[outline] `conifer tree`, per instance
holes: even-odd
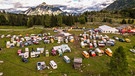
[[[115,51],[113,54],[112,58],[111,58],[109,66],[111,68],[109,70],[110,76],[128,76],[128,64],[125,51],[124,50],[122,46],[119,46]]]

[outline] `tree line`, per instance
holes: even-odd
[[[135,19],[135,9],[123,9],[125,10],[121,10],[120,13],[125,17],[130,17]]]
[[[87,18],[85,16],[81,15],[75,16],[71,15],[65,16],[67,15],[50,15],[52,16],[48,15],[35,15],[29,16],[22,14],[11,14],[7,13],[9,14],[0,14],[0,25],[4,25],[17,26],[23,26],[32,27],[34,25],[43,25],[45,27],[49,27],[60,26],[64,25],[71,26],[75,24],[77,22],[82,23],[80,24],[85,24],[87,22]]]

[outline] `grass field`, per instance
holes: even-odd
[[[28,27],[24,26],[0,26],[0,29],[26,29]]]
[[[71,58],[71,63],[69,64],[65,63],[65,62],[62,57],[56,56],[52,56],[46,57],[42,54],[39,58],[29,58],[29,62],[28,63],[24,63],[22,62],[20,57],[17,54],[17,50],[21,48],[20,47],[16,47],[12,48],[9,49],[5,48],[5,41],[10,40],[9,38],[2,38],[4,39],[0,39],[0,47],[4,48],[2,49],[4,50],[0,51],[0,60],[2,60],[5,62],[2,64],[0,64],[0,72],[3,72],[4,74],[4,76],[41,76],[63,76],[61,75],[66,74],[69,76],[89,76],[93,75],[96,76],[100,74],[103,76],[105,76],[109,67],[108,66],[108,62],[109,64],[110,57],[104,54],[104,55],[100,57],[96,56],[97,57],[91,57],[88,59],[84,58],[81,53],[82,51],[87,50],[89,49],[87,48],[84,49],[80,48],[80,44],[79,42],[75,43],[68,43],[68,44],[72,51],[71,53],[64,53],[64,55],[66,55]],[[109,47],[112,49],[113,53],[118,46],[123,46],[125,51],[126,51],[127,56],[127,60],[129,64],[129,70],[133,70],[135,73],[135,54],[132,53],[128,50],[134,46],[135,44],[135,37],[133,36],[128,36],[128,38],[132,40],[131,43],[122,42],[116,41],[116,45],[112,47]],[[9,31],[3,32],[5,31],[0,31],[0,34],[6,34],[4,35],[11,34],[15,34],[17,35],[22,34],[22,35],[29,34],[33,34],[31,33],[37,34],[39,33],[50,32],[52,35],[57,34],[50,30],[37,29],[33,29],[35,30],[21,31],[18,32],[14,31]],[[46,69],[42,71],[37,71],[36,68],[36,63],[39,61],[45,61],[48,66],[50,60],[54,60],[58,65],[58,67],[56,70],[50,69]],[[74,64],[72,62],[74,57],[82,57],[83,59],[83,64],[81,68],[82,71],[79,70],[75,70],[72,65]],[[45,44],[42,42],[41,41],[39,45],[34,45],[28,46],[31,51],[31,48],[37,49],[35,48],[40,47],[46,47],[47,50],[51,51],[52,47],[56,45],[60,45],[63,43],[59,44],[55,43],[49,44]],[[83,33],[83,31],[70,31],[70,33],[72,33],[76,35],[77,36],[81,33]],[[122,35],[108,34],[111,38],[114,36],[123,37]],[[23,51],[25,47],[23,47],[22,49]],[[106,47],[102,48],[100,49],[105,49]]]

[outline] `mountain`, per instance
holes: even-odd
[[[46,15],[44,14],[53,15],[51,14],[56,15],[63,13],[63,11],[57,7],[55,7],[52,5],[47,5],[44,1],[43,3],[35,7],[32,7],[25,11],[24,14],[31,15]]]
[[[73,1],[75,0],[70,0],[65,4],[61,5],[57,5],[59,8],[65,12],[76,13],[82,13],[86,11],[99,11],[105,8],[115,1],[116,0],[95,0],[97,1],[93,0],[79,0]]]
[[[104,9],[107,10],[119,10],[131,8],[135,8],[135,0],[117,0],[115,1],[106,8]]]
[[[31,15],[35,15],[39,14],[37,15],[48,14],[54,14],[56,15],[63,12],[73,13],[78,14],[82,13],[86,11],[99,11],[105,8],[115,1],[117,0],[55,0],[52,2],[48,0],[47,2],[46,0],[47,4],[45,2],[39,5],[40,2],[43,2],[40,0],[37,2],[36,1],[32,4],[30,0],[28,0],[29,3],[26,2],[25,4],[20,2],[19,1],[19,6],[20,6],[21,3],[21,7],[16,7],[11,7],[7,9],[3,9],[7,11],[7,12],[14,13],[19,13],[23,11],[26,12],[23,14]]]

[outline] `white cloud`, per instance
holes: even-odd
[[[23,10],[25,7],[25,10],[27,6],[28,7],[36,6],[44,2],[46,2],[46,4],[53,5],[64,5],[70,8],[83,8],[92,7],[99,4],[106,2],[110,3],[109,2],[111,3],[113,0],[0,0],[0,9],[6,9],[10,8],[21,9],[20,7],[24,7]]]

